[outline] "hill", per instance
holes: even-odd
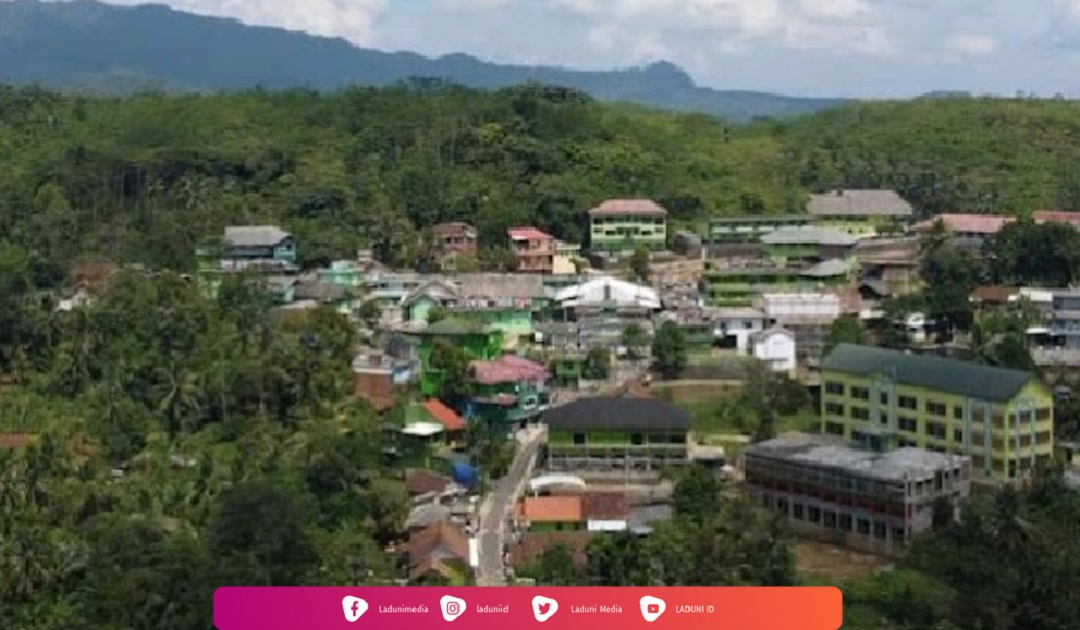
[[[319,37],[272,28],[246,26],[234,20],[199,16],[156,5],[119,7],[83,0],[71,2],[38,2],[34,0],[0,1],[0,81],[19,84],[34,83],[56,88],[72,88],[121,94],[153,87],[172,90],[233,90],[260,86],[277,89],[306,86],[329,91],[351,84],[382,86],[415,77],[433,77],[476,88],[493,89],[532,81],[577,88],[601,100],[628,102],[679,111],[707,113],[740,122],[759,117],[791,117],[838,105],[843,100],[794,98],[758,92],[716,90],[696,85],[688,73],[669,63],[657,63],[646,67],[598,72],[486,63],[468,55],[455,54],[432,59],[408,52],[391,53],[357,48],[345,40]]]

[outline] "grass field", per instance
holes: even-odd
[[[820,542],[807,540],[797,540],[794,547],[796,565],[799,575],[812,583],[834,585],[869,576],[889,566],[892,561],[878,556],[862,553]]]

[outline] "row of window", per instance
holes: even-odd
[[[763,505],[767,508],[773,508],[787,515],[793,520],[818,525],[824,528],[845,532],[851,532],[866,536],[872,536],[879,540],[887,540],[891,528],[891,541],[896,542],[903,542],[908,536],[909,529],[897,527],[890,528],[885,522],[863,518],[855,518],[850,514],[840,513],[830,510],[823,510],[817,506],[804,504],[796,502],[789,506],[788,501],[783,498],[774,499],[768,495],[764,495],[762,499]]]
[[[649,434],[647,438],[645,433],[632,433],[630,436],[630,444],[637,446],[645,445],[646,443],[658,445],[665,444],[686,444],[686,439],[685,435],[676,433],[672,434]],[[590,443],[585,433],[574,433],[572,436],[572,441],[574,445],[585,445]],[[613,444],[606,442],[601,442],[594,445],[601,446],[618,446],[618,444]]]
[[[948,416],[949,406],[939,401],[927,400],[924,404],[924,409],[927,414],[944,418]],[[901,394],[897,399],[897,408],[914,411],[918,411],[918,398]],[[857,386],[851,386],[851,398],[864,401],[870,401],[870,392],[868,388]],[[845,405],[828,400],[825,404],[825,410],[827,414],[838,415],[844,415]],[[825,389],[827,394],[835,396],[844,396],[845,388],[842,383],[827,382]],[[1035,408],[1035,420],[1040,421],[1050,420],[1052,413],[1051,407]],[[957,405],[952,407],[952,416],[956,421],[965,419],[964,406]],[[862,411],[855,411],[861,408],[852,406],[853,417],[860,419],[868,419],[868,412]],[[881,406],[889,406],[889,393],[882,392],[879,397]],[[995,422],[1003,422],[1004,414],[999,411],[993,414]],[[985,414],[976,414],[975,421],[984,421]]]

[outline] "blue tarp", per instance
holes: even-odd
[[[452,477],[455,482],[467,488],[472,489],[476,488],[479,484],[479,475],[477,469],[469,465],[463,461],[458,461],[452,464]]]

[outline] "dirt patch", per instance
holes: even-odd
[[[838,584],[850,580],[869,576],[893,563],[890,559],[855,551],[829,544],[813,541],[801,540],[795,543],[795,553],[797,570],[802,575]]]

